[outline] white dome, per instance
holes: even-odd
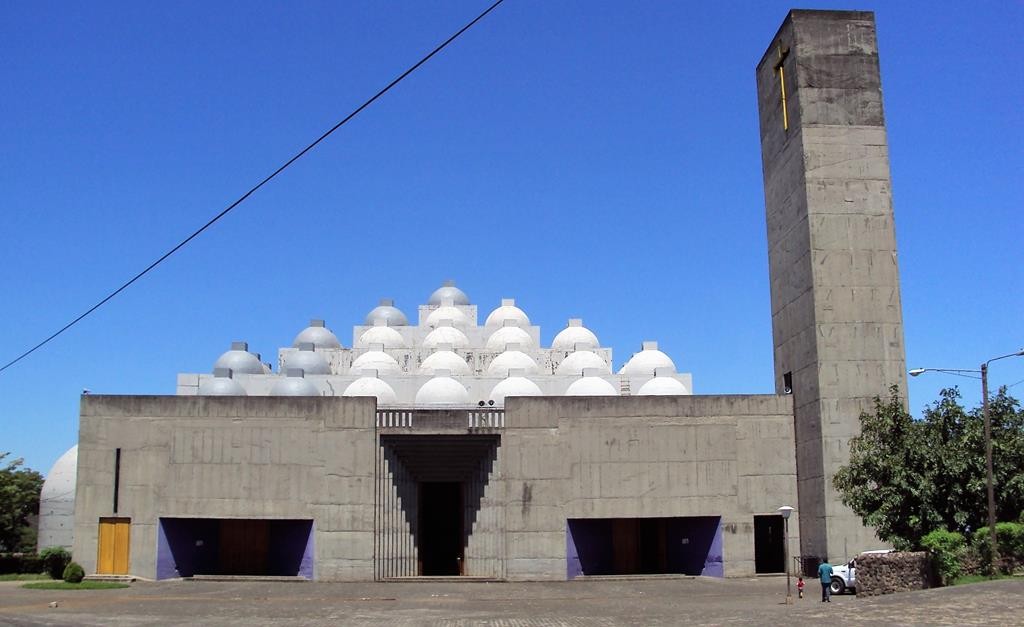
[[[245,343],[233,343],[232,348],[221,355],[216,361],[214,365],[214,369],[222,368],[231,370],[235,374],[266,374],[263,365],[257,356],[249,352],[243,347]]]
[[[594,368],[601,369],[602,372],[611,373],[610,367],[599,354],[587,350],[581,350],[570,354],[560,363],[556,369],[556,374],[561,375],[581,375],[584,369]]]
[[[644,350],[634,354],[620,371],[620,374],[635,375],[654,376],[656,368],[671,368],[675,373],[675,366],[672,360],[663,352],[657,349],[656,343],[645,343]]]
[[[518,376],[513,376],[505,379],[496,384],[492,390],[489,398],[494,402],[496,406],[503,406],[506,397],[511,396],[541,396],[542,392],[538,385],[526,377]]]
[[[198,387],[198,395],[207,396],[246,396],[247,394],[243,386],[237,381],[232,378],[216,376],[212,378],[201,378]]]
[[[585,327],[584,328],[579,320],[571,320],[570,325],[558,333],[554,338],[551,345],[552,349],[563,351],[569,351],[577,348],[582,349],[593,349],[599,347],[599,341],[595,334]]]
[[[507,377],[510,369],[522,369],[528,374],[536,374],[539,370],[538,364],[527,354],[521,351],[515,350],[508,350],[498,355],[488,366],[488,375],[493,376],[500,376]]]
[[[71,549],[73,542],[74,512],[77,470],[78,447],[76,444],[60,456],[52,467],[46,477],[41,490],[39,505],[38,549],[52,546],[59,546]]]
[[[565,396],[618,396],[618,392],[611,383],[599,377],[593,376],[589,376],[580,378],[572,383],[565,392]]]
[[[386,382],[376,377],[364,377],[357,379],[347,386],[342,395],[345,397],[364,397],[369,396],[376,397],[378,405],[393,404],[397,403],[397,396],[393,388]]]
[[[456,305],[470,305],[468,297],[463,291],[456,287],[453,281],[446,281],[443,285],[432,293],[428,300],[428,305],[440,305],[446,300],[450,300]]]
[[[356,358],[353,362],[349,373],[358,374],[363,370],[375,370],[380,374],[401,374],[401,368],[397,360],[381,350],[369,350]]]
[[[637,395],[644,396],[657,396],[690,395],[691,393],[682,382],[677,379],[670,376],[660,376],[651,379],[642,385],[637,392]]]
[[[276,381],[269,391],[270,396],[318,396],[321,394],[315,384],[301,376],[287,376]]]
[[[294,340],[292,346],[297,348],[306,343],[313,344],[315,348],[319,349],[328,348],[340,348],[341,345],[335,334],[324,326],[324,321],[320,320],[311,320],[310,326],[299,333]]]
[[[320,353],[310,350],[296,350],[283,353],[281,371],[285,372],[289,369],[302,369],[306,375],[317,374],[322,375],[331,374],[331,369],[325,357]]]
[[[505,326],[498,329],[487,339],[486,346],[487,350],[504,350],[507,344],[517,344],[523,347],[533,347],[533,340],[529,333],[523,329],[515,326]]]
[[[429,380],[418,390],[415,396],[415,405],[460,405],[469,404],[469,394],[466,388],[452,377],[440,376]]]
[[[465,360],[455,352],[450,350],[439,350],[429,355],[422,363],[419,370],[419,374],[434,374],[435,370],[447,370],[456,375],[467,375],[471,373],[471,369]]]
[[[446,344],[450,345],[454,348],[464,348],[469,346],[469,339],[463,331],[451,326],[440,326],[429,332],[423,340],[422,345],[425,348],[436,348],[442,344]]]
[[[427,317],[424,324],[429,327],[438,327],[443,320],[450,320],[453,325],[468,326],[469,320],[466,314],[456,307],[451,305],[443,305],[432,311]]]
[[[359,338],[359,345],[364,347],[374,344],[382,345],[386,349],[404,348],[406,344],[402,334],[397,330],[388,326],[379,325],[367,329]]]
[[[404,326],[408,325],[408,320],[404,313],[393,305],[393,301],[389,299],[383,299],[380,304],[368,313],[365,319],[366,326],[374,326],[379,320],[388,326]]]
[[[513,299],[503,299],[502,305],[492,311],[486,319],[485,326],[500,326],[504,324],[508,321],[518,326],[529,326],[530,322],[528,317],[525,312],[515,305]]]

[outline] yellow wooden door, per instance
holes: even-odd
[[[97,574],[128,574],[129,564],[130,529],[130,518],[100,518],[99,525]]]

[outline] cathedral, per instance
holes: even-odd
[[[695,395],[692,378],[652,341],[645,343],[615,372],[611,352],[580,319],[572,319],[544,347],[540,330],[512,298],[479,312],[466,293],[449,281],[413,311],[382,300],[344,340],[315,319],[268,363],[237,341],[205,373],[179,374],[175,396],[82,396],[78,445],[61,458],[44,487],[40,530],[48,544],[67,544],[88,573],[160,579],[232,575],[347,581],[443,576],[498,580],[560,580],[602,575],[672,574],[735,577],[786,571],[787,554],[806,566],[880,547],[872,530],[842,504],[830,479],[848,457],[848,440],[859,430],[859,414],[892,384],[906,389],[901,308],[885,126],[873,13],[793,10],[770,40],[755,72],[761,132],[776,393],[764,395]],[[796,508],[784,522],[780,506]]]

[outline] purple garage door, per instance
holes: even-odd
[[[202,575],[301,576],[313,579],[313,520],[159,518],[157,562],[157,578],[161,579]]]
[[[580,575],[676,574],[723,577],[721,518],[712,516],[702,517],[571,519],[567,520],[567,577],[571,579]]]

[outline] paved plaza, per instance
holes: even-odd
[[[17,582],[0,583],[0,625],[485,625],[494,626],[571,625],[786,625],[835,624],[986,625],[1024,624],[1024,580],[1017,579],[867,598],[846,595],[822,605],[811,580],[807,597],[785,606],[785,578],[769,577],[753,579],[678,578],[528,583],[474,583],[423,581],[396,583],[345,583],[199,582],[189,581],[137,582],[127,589],[88,591],[23,590]]]

